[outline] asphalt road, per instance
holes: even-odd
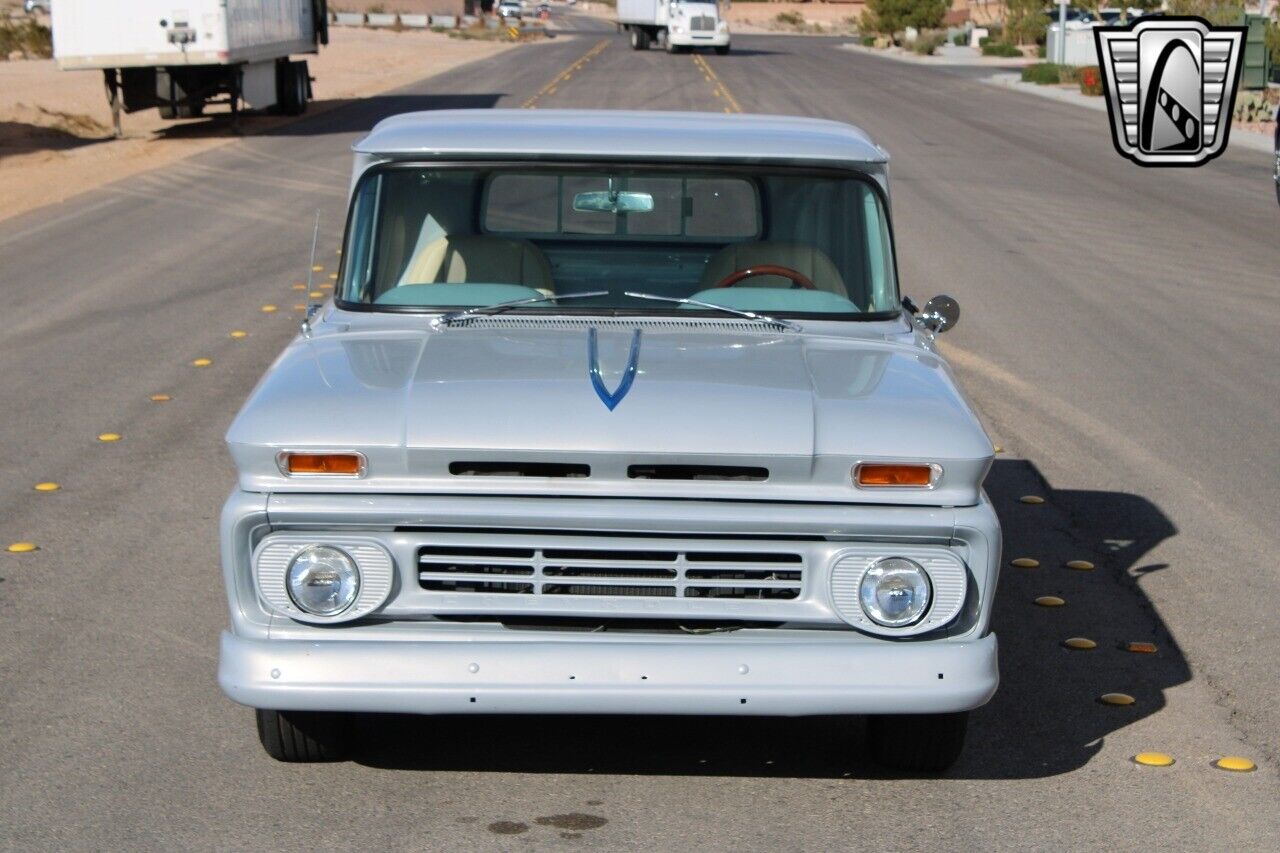
[[[713,849],[1273,849],[1280,846],[1276,683],[1280,465],[1279,218],[1265,154],[1236,148],[1201,170],[1142,170],[1114,154],[1102,114],[991,87],[966,74],[926,69],[841,50],[832,39],[739,36],[729,57],[634,53],[598,22],[575,19],[591,31],[510,52],[395,93],[347,105],[0,224],[0,285],[5,307],[0,347],[0,544],[30,539],[40,551],[0,555],[0,846],[7,848]],[[921,301],[940,291],[957,297],[965,313],[944,347],[1003,452],[987,482],[1006,528],[1008,557],[1037,557],[1040,569],[1006,569],[997,606],[1003,685],[992,704],[975,713],[967,753],[946,779],[888,778],[855,754],[856,727],[838,720],[540,719],[377,719],[357,761],[327,766],[276,765],[259,749],[250,712],[223,699],[214,682],[218,633],[226,622],[215,527],[233,473],[220,438],[243,398],[297,327],[313,214],[322,212],[321,283],[335,267],[351,142],[381,116],[412,109],[497,106],[738,110],[824,116],[859,123],[892,153],[898,252],[905,292]],[[1250,756],[1259,771],[1234,775],[1209,766],[1215,757]],[[1172,768],[1137,767],[1129,758],[1143,749],[1172,753]],[[1138,702],[1122,709],[1095,701],[1104,691],[1130,692]],[[1091,653],[1061,648],[1069,635],[1096,639]],[[1031,603],[1038,594],[1062,595],[1067,606],[1050,610]],[[1133,639],[1157,644],[1155,655],[1121,651]],[[1072,558],[1096,562],[1094,572],[1063,569]]]

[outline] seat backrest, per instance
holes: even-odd
[[[821,249],[805,243],[778,241],[760,241],[727,245],[710,257],[701,278],[700,290],[715,288],[728,274],[755,266],[766,264],[788,267],[808,277],[813,283],[816,289],[848,297],[847,290],[839,271],[831,260]],[[742,280],[736,287],[754,287],[789,288],[794,284],[784,277],[773,275],[760,275]]]
[[[470,235],[466,236],[440,236],[415,251],[397,284],[448,283],[484,283],[521,285],[550,293],[554,290],[550,266],[544,254],[529,241],[495,237]]]

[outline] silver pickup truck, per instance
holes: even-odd
[[[866,715],[870,756],[891,768],[936,771],[951,765],[963,746],[968,711],[988,701],[997,686],[997,642],[989,627],[1002,547],[997,518],[981,486],[994,450],[933,341],[958,318],[958,306],[943,296],[918,309],[899,294],[885,151],[849,124],[789,117],[626,112],[485,110],[407,114],[383,121],[357,145],[337,295],[310,318],[252,393],[226,436],[239,478],[222,514],[220,545],[232,626],[222,635],[219,681],[229,698],[254,708],[264,749],[285,762],[341,758],[351,745],[357,713],[476,714]]]

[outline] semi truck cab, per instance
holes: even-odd
[[[672,53],[684,52],[697,47],[713,48],[718,54],[727,54],[730,49],[730,33],[717,2],[713,0],[618,0],[619,29],[630,34],[631,47],[637,50],[646,50],[654,43]]]

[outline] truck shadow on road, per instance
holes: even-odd
[[[953,778],[1004,779],[1047,777],[1078,769],[1100,750],[1107,735],[1163,709],[1165,691],[1190,679],[1188,664],[1136,579],[1167,567],[1145,563],[1144,556],[1177,530],[1153,503],[1134,494],[1051,490],[1030,462],[1002,459],[994,464],[986,486],[1005,526],[1005,559],[993,623],[1001,644],[1001,687],[990,704],[973,713],[965,753],[948,775]],[[375,715],[363,719],[364,742],[356,760],[380,768],[534,773],[885,778],[893,775],[870,764],[860,751],[862,721],[848,718],[654,717],[423,717]],[[1102,704],[1097,697],[1110,692],[1129,693],[1137,702],[1123,707]],[[1070,637],[1085,637],[1097,643],[1093,650],[1069,650],[1062,642]],[[1155,644],[1154,654],[1126,651],[1131,640]],[[1032,570],[1008,566],[1017,557],[1035,558],[1041,564]],[[1066,604],[1054,608],[1035,604],[1036,597],[1058,595]],[[1093,562],[1093,570],[1066,568],[1067,561]],[[1044,504],[1023,504],[1023,495],[1043,496]]]
[[[405,112],[450,109],[484,109],[494,107],[505,94],[501,93],[458,94],[407,94],[399,93],[356,98],[323,99],[312,102],[309,113],[299,118],[290,118],[265,114],[245,114],[241,119],[239,133],[233,127],[229,112],[211,113],[203,119],[169,125],[154,132],[157,139],[190,139],[216,137],[255,136],[314,136],[366,132],[382,119]]]

